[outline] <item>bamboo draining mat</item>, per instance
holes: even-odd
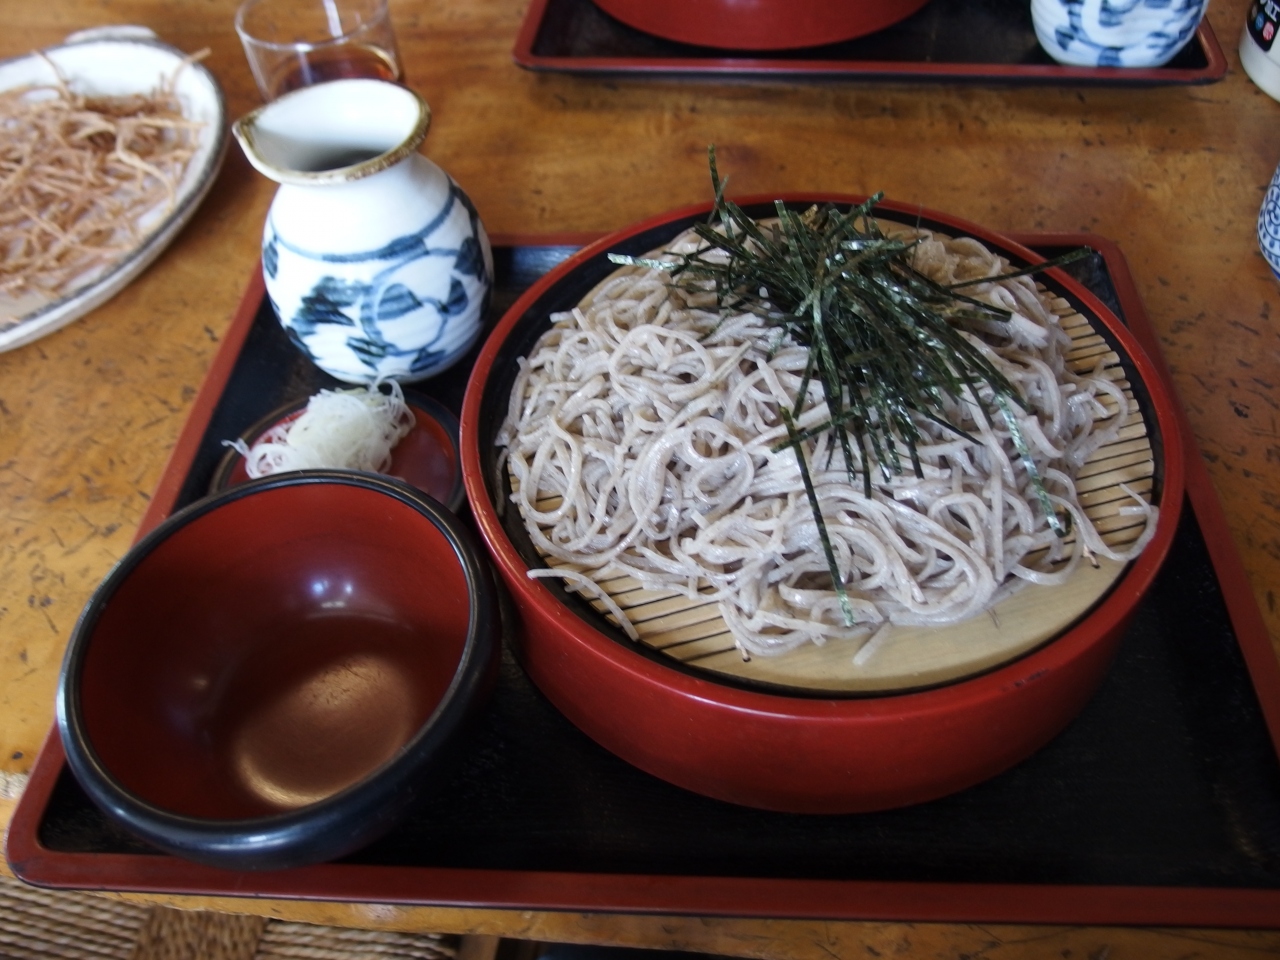
[[[805,646],[775,657],[741,657],[714,601],[698,601],[673,590],[651,591],[627,575],[604,580],[599,585],[622,609],[646,645],[688,665],[718,674],[809,692],[856,693],[900,691],[940,684],[988,670],[1037,648],[1087,614],[1119,578],[1126,564],[1098,557],[1096,566],[1081,562],[1066,583],[1056,586],[1025,585],[969,621],[942,627],[893,626],[864,664],[854,664],[862,639]],[[1063,298],[1049,296],[1048,303],[1073,341],[1066,360],[1076,372],[1091,372],[1102,363],[1102,374],[1118,384],[1130,401],[1130,413],[1115,441],[1095,451],[1077,475],[1077,489],[1083,509],[1108,544],[1119,549],[1135,541],[1142,531],[1143,517],[1122,515],[1118,509],[1134,502],[1120,484],[1149,500],[1154,486],[1154,455],[1147,429],[1117,353],[1089,320]],[[604,617],[610,617],[602,601],[581,594]],[[556,559],[547,566],[577,569]],[[1101,398],[1110,411],[1117,409],[1112,399]],[[540,501],[540,509],[555,505]]]

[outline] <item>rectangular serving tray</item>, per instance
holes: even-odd
[[[1123,641],[1116,663],[1094,699],[1060,737],[1014,769],[952,797],[900,810],[852,816],[798,816],[745,809],[694,795],[643,773],[600,748],[565,720],[527,679],[508,643],[498,688],[456,776],[421,801],[408,820],[385,839],[341,861],[287,871],[244,873],[199,866],[155,851],[115,826],[90,802],[67,770],[56,729],[51,731],[11,823],[6,853],[15,875],[32,884],[70,888],[530,909],[799,918],[1259,927],[1280,927],[1280,669],[1200,456],[1193,451],[1188,462],[1188,501],[1172,552]],[[138,536],[176,509],[204,495],[226,439],[285,402],[334,384],[294,350],[278,326],[256,273],[197,397]],[[1092,235],[1016,235],[1012,238],[1048,256],[1085,244],[1097,254],[1068,268],[1129,324],[1168,380],[1157,342],[1119,248]],[[496,243],[497,289],[491,323],[535,279],[586,240],[580,237],[550,241],[507,238]],[[458,410],[469,363],[426,384],[436,398]]]
[[[933,0],[907,19],[864,37],[819,47],[785,51],[736,51],[689,45],[646,34],[611,17],[589,0],[531,0],[513,50],[514,62],[530,70],[638,76],[694,76],[833,80],[960,81],[1128,86],[1212,83],[1225,76],[1227,61],[1208,20],[1203,20],[1193,40],[1166,66],[1148,68],[1110,68],[1057,64],[1040,46],[1032,24],[1029,0]]]

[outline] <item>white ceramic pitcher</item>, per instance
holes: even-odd
[[[481,333],[494,271],[489,241],[473,205],[451,177],[417,151],[427,132],[431,113],[425,101],[411,90],[382,80],[354,79],[321,84],[292,92],[250,113],[232,127],[251,164],[280,185],[266,218],[262,254],[267,293],[290,338],[323,370],[349,383],[368,383],[383,377],[409,383],[441,372],[465,354]]]

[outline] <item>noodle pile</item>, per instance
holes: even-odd
[[[808,355],[753,313],[720,317],[713,292],[693,293],[673,286],[666,272],[638,266],[617,272],[580,308],[558,315],[521,366],[497,443],[504,448],[515,503],[533,542],[553,567],[530,576],[555,576],[603,601],[633,639],[637,632],[599,584],[612,577],[631,576],[650,589],[676,589],[690,598],[714,599],[743,657],[781,653],[807,643],[841,639],[860,641],[859,663],[879,644],[888,624],[941,625],[972,617],[1020,583],[1061,584],[1092,553],[1123,560],[1137,554],[1154,534],[1156,509],[1125,488],[1143,533],[1122,552],[1108,547],[1079,506],[1073,477],[1094,451],[1115,439],[1130,414],[1130,399],[1101,369],[1074,373],[1065,362],[1070,340],[1027,276],[965,286],[965,294],[1012,312],[1010,321],[990,321],[966,335],[1022,395],[1030,411],[1013,410],[1054,510],[1071,518],[1074,533],[1063,539],[1052,531],[1004,419],[986,420],[973,397],[940,415],[970,434],[972,441],[919,415],[921,479],[909,468],[893,476],[875,465],[872,497],[851,476],[827,430],[806,441],[805,457],[857,623],[845,623],[794,451],[770,449],[788,437],[780,409],[794,404]],[[1008,272],[1008,264],[972,238],[946,239],[922,233],[912,266],[943,285]],[[796,428],[801,432],[828,419],[819,385],[811,384]],[[691,251],[699,241],[687,233],[668,250]]]
[[[89,98],[73,90],[60,78],[56,84],[28,86],[0,92],[0,293],[13,298],[28,292],[53,298],[92,280],[102,268],[138,244],[153,223],[174,204],[187,164],[199,145],[200,122],[185,119],[173,89],[173,78],[154,94]],[[0,315],[0,329],[18,318]]]

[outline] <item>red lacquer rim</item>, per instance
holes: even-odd
[[[1004,666],[968,680],[923,691],[856,699],[793,698],[729,685],[667,665],[606,636],[570,612],[544,583],[524,577],[527,566],[501,526],[487,489],[479,444],[479,418],[483,393],[499,351],[528,308],[549,289],[580,266],[645,231],[710,211],[706,202],[661,214],[598,240],[545,275],[510,308],[487,339],[469,381],[461,418],[463,474],[473,515],[492,553],[509,578],[521,583],[526,598],[549,616],[557,617],[569,640],[585,656],[605,662],[640,685],[683,697],[695,708],[840,724],[940,715],[997,698],[1010,686],[1064,667],[1123,623],[1152,582],[1172,542],[1180,514],[1184,489],[1184,451],[1175,408],[1164,381],[1136,339],[1095,296],[1058,269],[1047,273],[1105,325],[1146,385],[1165,451],[1159,519],[1155,536],[1099,605],[1085,619],[1051,643]],[[1012,240],[961,219],[886,200],[877,208],[933,221],[1034,264],[1045,259]],[[829,201],[844,205],[863,201],[863,197],[839,195],[788,195],[734,198],[742,207],[779,200],[801,204]]]
[[[6,855],[18,878],[40,885],[87,890],[425,905],[483,909],[540,909],[699,916],[890,921],[1044,923],[1280,928],[1280,891],[1236,888],[1194,888],[840,881],[572,873],[324,864],[288,870],[247,873],[222,870],[163,855],[57,853],[42,846],[36,837],[45,800],[20,804],[7,838]],[[27,793],[47,799],[66,760],[55,727],[40,752]]]

